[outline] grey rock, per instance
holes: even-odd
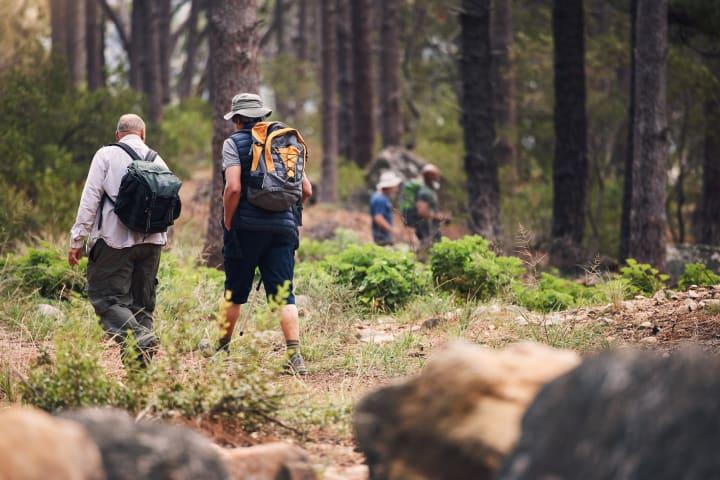
[[[392,170],[405,180],[413,180],[419,178],[422,169],[427,162],[415,154],[405,149],[398,147],[388,147],[378,153],[376,157],[367,168],[365,177],[368,188],[374,190],[377,183],[382,172],[386,170]]]
[[[522,435],[513,452],[506,459],[499,475],[499,480],[579,479],[590,480],[626,479],[683,480],[702,480],[720,477],[720,458],[717,454],[717,447],[720,443],[720,402],[716,401],[720,393],[720,358],[695,351],[679,351],[665,359],[654,353],[625,350],[607,353],[586,359],[580,367],[546,385],[540,392],[525,414],[522,426]]]
[[[40,315],[44,317],[61,321],[65,319],[65,315],[59,308],[49,304],[37,304],[37,311]]]
[[[667,246],[667,259],[666,264],[667,272],[673,281],[677,281],[683,273],[685,264],[690,263],[702,263],[717,273],[720,272],[720,246],[676,244]]]
[[[103,408],[95,408],[67,412],[60,415],[61,418],[78,423],[83,426],[100,449],[103,466],[109,480],[161,479],[184,480],[204,479],[211,480],[224,480],[228,478],[228,473],[216,449],[209,440],[187,428],[160,423],[136,422],[123,411]]]

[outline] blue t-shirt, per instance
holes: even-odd
[[[393,223],[393,208],[390,199],[381,192],[377,191],[371,196],[370,203],[370,213],[372,220],[372,232],[375,243],[380,244],[386,244],[393,243],[394,239],[391,233],[384,230],[375,224],[374,217],[380,213],[391,226]]]

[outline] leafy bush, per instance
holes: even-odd
[[[601,295],[596,289],[582,285],[570,280],[564,279],[548,273],[542,273],[537,285],[532,287],[527,287],[519,285],[515,286],[514,290],[515,302],[529,309],[544,312],[560,311],[597,301]]]
[[[49,298],[59,298],[68,299],[72,291],[84,296],[86,285],[86,277],[87,261],[84,257],[78,267],[73,268],[68,265],[63,253],[58,249],[47,246],[29,250],[27,254],[12,260],[10,270],[22,286],[29,289],[36,290],[43,296]]]
[[[669,277],[664,274],[660,274],[657,269],[648,264],[640,264],[634,259],[627,259],[626,266],[621,268],[622,278],[628,281],[628,292],[631,297],[637,295],[651,295],[665,287]]]
[[[445,238],[440,242],[434,245],[431,251],[431,267],[434,280],[443,289],[455,291],[467,296],[487,299],[499,294],[515,280],[521,277],[525,272],[521,260],[515,257],[499,257],[491,250],[489,242],[480,236],[469,236],[453,241]]]
[[[354,231],[346,229],[336,229],[333,239],[326,240],[303,239],[297,251],[298,259],[302,262],[322,260],[331,255],[337,254],[341,252],[351,245],[360,243],[359,237]]]
[[[400,252],[370,244],[365,245],[352,245],[339,254],[328,257],[322,265],[324,269],[334,277],[335,282],[349,286],[356,290],[359,300],[364,304],[372,308],[383,310],[394,310],[403,305],[414,296],[422,292],[429,282],[422,266],[416,262],[412,253]]]
[[[692,285],[703,286],[712,286],[720,284],[720,276],[701,263],[690,263],[685,265],[683,274],[681,276],[678,282],[678,286],[682,289],[686,289]]]

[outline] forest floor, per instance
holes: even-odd
[[[665,355],[687,343],[714,352],[720,352],[720,288],[692,288],[686,292],[661,291],[651,298],[642,298],[551,314],[536,314],[519,307],[500,303],[452,301],[432,294],[414,301],[392,316],[368,312],[337,314],[334,296],[299,291],[298,301],[303,324],[303,347],[310,371],[305,379],[279,375],[276,380],[285,398],[277,419],[285,426],[271,424],[252,434],[215,422],[176,417],[174,421],[196,428],[224,446],[245,446],[277,440],[292,441],[307,449],[326,479],[367,479],[362,456],[354,450],[351,423],[352,407],[363,394],[394,379],[416,373],[432,353],[453,341],[462,340],[496,348],[522,340],[536,341],[590,355],[608,348],[636,347],[662,351]],[[23,378],[41,350],[53,351],[55,332],[62,327],[59,321],[41,321],[35,311],[39,300],[18,297],[0,313],[0,367],[9,366],[14,376]],[[184,219],[176,233],[170,254],[178,258],[187,258],[190,265],[202,246],[198,233],[207,223],[207,177],[199,176],[184,185]],[[164,311],[163,303],[198,304],[179,317],[160,312],[159,330],[177,329],[198,336],[204,327],[197,324],[197,318],[208,318],[216,303],[217,293],[161,285],[158,306]],[[365,240],[369,240],[369,219],[366,213],[312,206],[305,213],[305,235],[326,239],[328,229],[339,227],[354,230]],[[233,352],[252,346],[266,363],[281,363],[284,353],[281,333],[273,318],[259,313],[252,318],[248,334],[234,341]],[[116,344],[106,341],[101,364],[109,376],[123,380],[125,374]],[[84,301],[55,302],[66,317],[81,316],[88,322],[95,322],[91,308]],[[191,350],[182,357],[186,367],[207,361]],[[227,362],[246,357],[229,356]]]

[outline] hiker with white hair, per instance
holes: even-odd
[[[157,278],[162,246],[167,243],[166,230],[180,214],[179,190],[181,183],[158,154],[146,145],[146,127],[142,118],[134,114],[125,114],[119,118],[115,134],[116,143],[100,148],[92,160],[81,198],[75,223],[71,230],[71,240],[68,261],[71,266],[77,266],[85,248],[88,252],[87,278],[89,299],[106,332],[123,346],[123,359],[145,366],[157,349],[158,340],[153,331],[153,313],[155,309]],[[134,341],[127,343],[127,331],[134,335]],[[136,346],[132,351],[128,343]]]
[[[395,244],[395,237],[399,234],[399,230],[394,226],[393,217],[393,206],[392,202],[397,196],[402,179],[398,174],[393,171],[389,170],[381,173],[376,189],[370,199],[370,212],[372,223],[372,229],[373,239],[376,244],[382,246],[388,246]]]

